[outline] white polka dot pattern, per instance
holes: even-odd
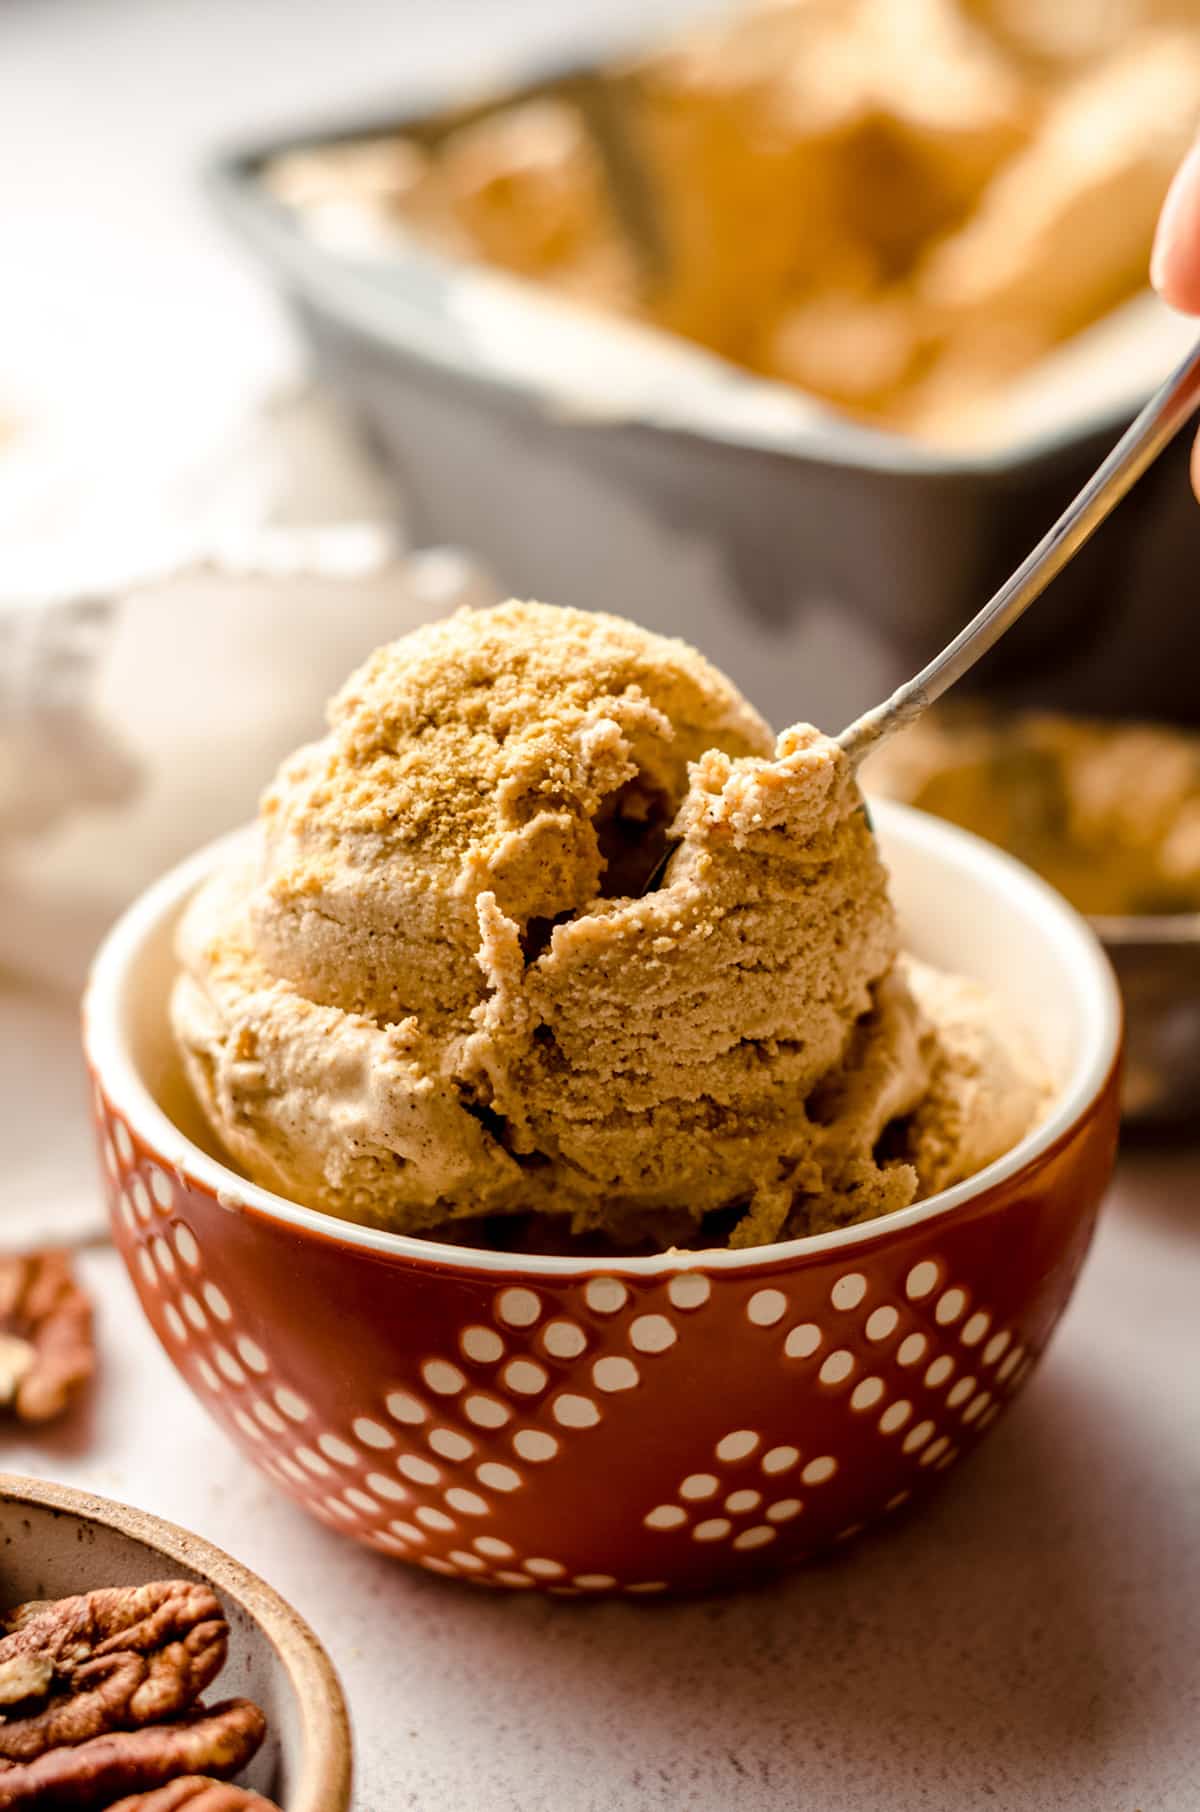
[[[588,1343],[587,1335],[577,1324],[563,1320],[557,1320],[548,1324],[541,1335],[545,1351],[555,1358],[570,1359],[577,1357],[586,1350]]]
[[[181,1260],[191,1268],[197,1268],[200,1262],[199,1248],[190,1230],[185,1226],[179,1226],[174,1231],[173,1237],[176,1250]]]
[[[492,1489],[507,1493],[517,1490],[523,1483],[522,1475],[514,1468],[498,1462],[485,1462],[478,1467],[476,1475],[480,1482]]]
[[[678,1309],[686,1311],[698,1308],[707,1302],[711,1293],[711,1283],[704,1274],[696,1272],[681,1272],[670,1279],[667,1287],[669,1300]]]
[[[867,1280],[861,1273],[851,1273],[843,1276],[835,1283],[831,1291],[831,1303],[834,1308],[841,1311],[849,1311],[857,1308],[867,1293]]]
[[[394,1437],[382,1424],[370,1418],[360,1417],[355,1420],[353,1427],[356,1438],[367,1446],[382,1449],[394,1446]]]
[[[518,1359],[510,1362],[505,1368],[502,1374],[502,1381],[508,1389],[524,1395],[538,1395],[546,1386],[550,1378],[544,1367],[533,1361]]]
[[[775,1540],[777,1531],[769,1526],[760,1524],[743,1530],[734,1537],[732,1545],[735,1550],[745,1550],[763,1546]]]
[[[962,1315],[966,1305],[965,1292],[958,1287],[945,1291],[938,1301],[935,1310],[935,1318],[940,1325],[947,1325],[958,1320]]]
[[[453,1509],[461,1513],[474,1516],[484,1516],[488,1514],[489,1506],[487,1500],[477,1493],[465,1488],[452,1486],[446,1492],[446,1502]]]
[[[844,1383],[852,1374],[855,1369],[855,1362],[852,1354],[848,1350],[840,1349],[830,1354],[821,1365],[818,1375],[822,1383],[828,1385],[836,1385]]]
[[[559,1451],[559,1441],[557,1437],[545,1431],[534,1429],[521,1429],[512,1436],[512,1446],[519,1456],[535,1463],[542,1463],[552,1460]]]
[[[511,1412],[505,1404],[493,1397],[476,1394],[466,1397],[463,1407],[465,1415],[479,1427],[493,1429],[502,1426],[511,1419]]]
[[[677,1336],[674,1324],[666,1316],[659,1314],[639,1315],[631,1325],[629,1337],[632,1345],[640,1352],[651,1354],[663,1353],[676,1342]]]
[[[524,1547],[509,1513],[525,1503],[538,1470],[581,1461],[593,1440],[610,1456],[641,1394],[682,1349],[688,1367],[703,1348],[708,1308],[722,1295],[709,1272],[687,1265],[634,1280],[595,1274],[570,1291],[503,1283],[372,1402],[362,1402],[344,1428],[323,1426],[322,1391],[313,1384],[313,1403],[275,1369],[269,1332],[242,1314],[232,1279],[210,1275],[196,1230],[186,1219],[192,1185],[139,1155],[124,1123],[114,1115],[101,1142],[119,1239],[178,1364],[261,1465],[321,1519],[381,1550],[473,1584],[539,1588],[565,1597],[620,1589],[632,1595],[666,1590],[677,1562],[664,1557],[662,1578],[573,1570],[572,1555]],[[878,1444],[915,1481],[953,1465],[966,1439],[991,1427],[1034,1363],[1025,1340],[941,1258],[919,1258],[885,1279],[877,1270],[827,1269],[821,1290],[740,1285],[739,1303],[745,1333],[777,1354],[794,1386],[795,1415],[756,1422],[752,1405],[691,1453],[692,1468],[659,1478],[638,1518],[662,1550],[753,1555],[774,1545],[800,1555],[811,1518],[848,1540],[872,1517],[909,1501],[911,1483],[871,1507],[856,1497],[854,1449],[839,1446],[843,1436]]]
[[[600,1412],[593,1400],[576,1393],[564,1392],[554,1399],[551,1405],[551,1412],[561,1426],[571,1428],[585,1428],[593,1426],[600,1421]]]
[[[442,1457],[454,1462],[462,1462],[471,1457],[475,1451],[475,1442],[469,1437],[453,1429],[446,1427],[438,1427],[429,1431],[427,1438],[430,1448]]]
[[[227,1323],[232,1319],[232,1312],[225,1296],[212,1282],[206,1282],[202,1287],[203,1296],[209,1310],[218,1320]]]
[[[540,1300],[535,1293],[527,1289],[511,1288],[503,1291],[496,1302],[497,1313],[501,1321],[515,1328],[525,1328],[535,1324],[541,1312]]]
[[[607,1356],[596,1361],[592,1369],[592,1381],[598,1389],[609,1393],[633,1389],[640,1382],[640,1375],[633,1361],[621,1356]]]
[[[410,1495],[406,1487],[398,1481],[380,1473],[372,1473],[367,1476],[367,1484],[377,1495],[390,1501],[405,1501]]]
[[[760,1289],[750,1297],[746,1311],[748,1320],[756,1326],[769,1327],[781,1320],[787,1309],[787,1298],[781,1291],[774,1289]]]
[[[875,1310],[869,1317],[866,1324],[865,1331],[868,1339],[874,1342],[881,1342],[889,1339],[899,1324],[899,1311],[891,1305],[885,1305]]]
[[[357,1451],[349,1443],[337,1436],[330,1433],[322,1433],[318,1440],[318,1444],[327,1457],[344,1466],[355,1465],[359,1457]]]
[[[439,1483],[442,1477],[441,1468],[417,1454],[401,1454],[396,1463],[398,1468],[403,1475],[417,1484],[434,1485]]]
[[[505,1342],[493,1329],[480,1326],[472,1326],[465,1329],[460,1337],[460,1346],[465,1358],[483,1364],[499,1361],[505,1351]]]
[[[911,1428],[904,1438],[902,1445],[904,1453],[911,1453],[923,1446],[929,1439],[933,1432],[934,1426],[930,1420],[923,1420]]]
[[[775,1500],[767,1509],[766,1514],[768,1521],[775,1523],[781,1523],[792,1520],[801,1513],[803,1506],[801,1499],[791,1497]]]
[[[598,1314],[608,1316],[620,1312],[627,1302],[629,1293],[626,1287],[619,1279],[603,1277],[592,1278],[585,1286],[584,1295],[588,1307]]]
[[[800,1456],[799,1449],[790,1445],[780,1445],[773,1448],[763,1456],[761,1464],[764,1472],[774,1475],[790,1470],[796,1463]]]
[[[910,1418],[912,1411],[912,1404],[902,1398],[890,1403],[879,1419],[878,1425],[882,1433],[892,1434],[902,1427]]]
[[[754,1430],[736,1430],[725,1436],[717,1443],[715,1451],[718,1459],[727,1462],[741,1460],[753,1453],[760,1443],[760,1437]]]
[[[427,1420],[427,1412],[422,1404],[408,1392],[398,1390],[388,1394],[385,1400],[385,1405],[388,1412],[400,1424],[419,1424]]]
[[[428,1388],[440,1395],[456,1395],[462,1391],[466,1383],[466,1377],[457,1366],[442,1360],[430,1360],[422,1366],[422,1375]]]

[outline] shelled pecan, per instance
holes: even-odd
[[[41,1423],[61,1415],[95,1370],[91,1302],[74,1277],[67,1254],[57,1248],[32,1253],[0,1255],[0,1409],[10,1409],[22,1422]]]
[[[143,1796],[187,1776],[205,1775],[224,1780],[238,1773],[256,1753],[266,1732],[262,1711],[246,1700],[231,1700],[210,1709],[200,1709],[178,1722],[107,1734],[77,1744],[48,1750],[30,1762],[0,1763],[0,1812],[100,1812],[122,1798]]]
[[[229,1630],[216,1597],[208,1587],[181,1579],[123,1588],[106,1588],[63,1600],[19,1606],[0,1621],[0,1760],[26,1763],[59,1746],[78,1744],[110,1732],[163,1723],[190,1710],[224,1664]]]
[[[201,1776],[187,1776],[171,1782],[168,1786],[121,1800],[108,1808],[106,1812],[280,1812],[275,1804],[249,1789]]]

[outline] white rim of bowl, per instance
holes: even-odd
[[[639,1256],[591,1258],[491,1251],[376,1229],[306,1208],[247,1180],[203,1151],[173,1123],[148,1091],[118,1030],[127,973],[153,929],[251,835],[247,826],[214,841],[165,874],[134,901],[109,932],[94,959],[84,999],[85,1050],[112,1106],[155,1153],[180,1175],[209,1189],[230,1212],[246,1207],[282,1225],[411,1263],[484,1272],[566,1278],[600,1271],[618,1276],[659,1275],[668,1270],[747,1271],[849,1247],[856,1247],[941,1217],[1011,1178],[1054,1146],[1096,1100],[1111,1072],[1121,1043],[1122,1007],[1114,973],[1098,939],[1086,921],[1047,884],[1009,855],[958,827],[893,801],[871,798],[870,809],[875,823],[897,830],[909,844],[933,854],[958,853],[1003,896],[1035,906],[1074,993],[1084,1004],[1085,1024],[1081,1053],[1051,1115],[1008,1152],[967,1180],[904,1209],[838,1229],[747,1249],[699,1248]]]

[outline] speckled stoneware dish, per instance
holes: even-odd
[[[946,823],[882,802],[874,810],[909,948],[1000,989],[1034,1030],[1062,1083],[1051,1115],[1011,1153],[966,1184],[874,1223],[761,1249],[604,1260],[517,1256],[438,1245],[338,1222],[251,1185],[213,1156],[175,1064],[165,1016],[175,921],[195,886],[247,833],[208,850],[167,876],[125,915],[99,954],[86,1000],[86,1036],[102,1162],[115,1235],[146,1313],[182,1376],[253,1461],[332,1529],[439,1573],[481,1584],[580,1594],[648,1593],[736,1582],[764,1566],[798,1561],[920,1495],[994,1424],[1044,1349],[1083,1260],[1115,1151],[1120,1010],[1113,975],[1090,929],[1059,897],[1012,860]]]
[[[262,1707],[268,1722],[268,1739],[240,1780],[275,1800],[285,1812],[349,1812],[351,1783],[350,1735],[342,1693],[331,1664],[309,1627],[270,1587],[225,1553],[184,1529],[142,1511],[57,1484],[0,1474],[0,1607],[107,1586],[133,1585],[178,1576],[205,1581],[217,1592],[230,1625],[229,1655],[212,1698],[248,1697]]]

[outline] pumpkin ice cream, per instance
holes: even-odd
[[[850,768],[833,741],[802,725],[776,739],[735,688],[693,650],[613,617],[515,602],[434,624],[375,653],[332,703],[328,735],[287,762],[263,801],[260,853],[249,870],[221,874],[194,899],[181,928],[172,1022],[191,1084],[223,1148],[252,1179],[315,1208],[394,1229],[500,1239],[600,1239],[624,1251],[675,1242],[752,1244],[875,1216],[970,1174],[1012,1145],[1040,1114],[1047,1084],[1037,1059],[981,990],[902,959],[884,871]]]

